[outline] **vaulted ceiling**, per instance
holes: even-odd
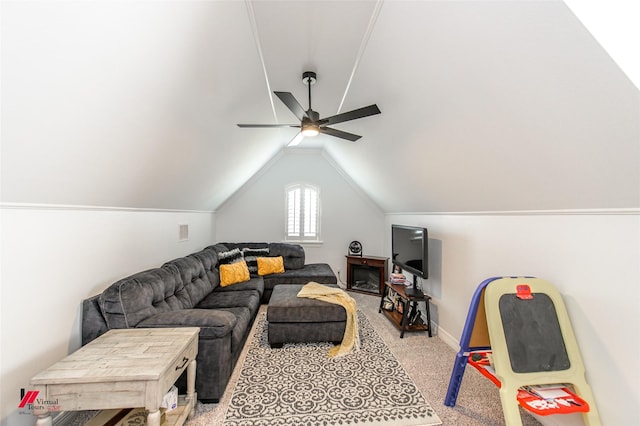
[[[174,209],[215,210],[296,136],[296,129],[240,129],[236,123],[296,123],[295,117],[271,91],[289,91],[307,108],[307,87],[300,82],[303,70],[316,71],[319,79],[312,89],[313,109],[327,116],[376,103],[382,114],[333,126],[364,137],[354,143],[324,135],[305,139],[299,147],[324,150],[385,212],[430,212],[634,208],[640,207],[640,98],[638,90],[562,1],[138,1],[44,2],[2,1],[2,202]]]

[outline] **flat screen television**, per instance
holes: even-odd
[[[398,225],[392,225],[392,263],[403,270],[413,274],[413,287],[405,289],[408,296],[421,295],[421,291],[417,289],[417,277],[428,279],[428,232],[426,228],[421,227]]]

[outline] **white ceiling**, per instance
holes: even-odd
[[[300,82],[303,70],[317,71],[319,80],[312,88],[312,107],[323,117],[376,103],[383,114],[333,126],[364,136],[354,143],[322,135],[302,142],[301,147],[323,148],[385,212],[433,212],[628,208],[640,207],[640,93],[562,1],[389,1],[108,1],[2,2],[2,201],[6,203],[39,203],[152,208],[214,210],[288,144],[296,129],[240,129],[236,123],[296,123],[295,117],[269,90],[290,91],[306,109],[308,88]]]

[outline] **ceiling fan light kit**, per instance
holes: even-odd
[[[354,142],[362,137],[361,136],[336,129],[327,126],[382,113],[375,104],[365,107],[321,119],[318,112],[314,111],[311,106],[311,86],[317,82],[317,77],[315,72],[311,71],[305,71],[302,76],[303,83],[308,86],[308,94],[309,106],[306,112],[303,108],[290,92],[284,92],[274,91],[274,93],[300,121],[300,125],[290,124],[238,124],[238,127],[257,128],[261,127],[266,128],[289,127],[300,128],[300,132],[291,140],[288,146],[293,146],[299,144],[304,137],[311,137],[316,136],[321,133]]]
[[[318,135],[320,131],[320,127],[317,125],[313,123],[305,123],[303,122],[301,129],[301,133],[306,137],[313,137]]]

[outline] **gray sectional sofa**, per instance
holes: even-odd
[[[259,309],[260,303],[268,303],[273,288],[279,284],[302,284],[311,281],[327,284],[337,284],[336,277],[328,264],[305,264],[305,254],[302,246],[293,244],[248,242],[244,243],[220,243],[184,257],[172,260],[157,268],[137,273],[113,283],[101,293],[83,301],[82,334],[82,345],[86,344],[110,329],[123,328],[184,327],[200,327],[197,361],[196,388],[199,401],[216,402],[221,398]],[[249,280],[224,287],[220,285],[219,256],[236,249],[261,249],[271,257],[282,256],[285,272],[262,276],[252,274]],[[177,384],[181,390],[186,389],[186,377],[181,377]]]

